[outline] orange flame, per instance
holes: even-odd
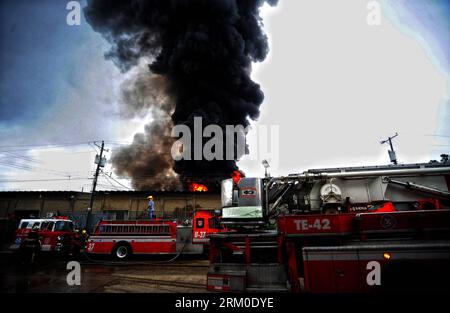
[[[231,175],[232,178],[234,182],[234,184],[238,184],[242,176],[241,172],[237,170],[235,170]]]
[[[208,189],[205,185],[197,183],[191,183],[189,186],[190,191],[197,192],[207,192],[208,190]]]

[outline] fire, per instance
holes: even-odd
[[[237,170],[235,170],[231,175],[232,178],[234,182],[234,184],[238,184],[242,176],[241,172]]]
[[[203,184],[195,183],[191,183],[189,186],[190,191],[197,192],[207,192],[208,190],[208,188]]]

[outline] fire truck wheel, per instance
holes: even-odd
[[[128,259],[132,252],[131,246],[127,243],[125,242],[120,242],[119,244],[118,242],[113,250],[113,255],[116,259],[120,260],[124,260]]]

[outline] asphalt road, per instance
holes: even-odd
[[[135,258],[125,262],[113,262],[107,258],[89,260],[82,256],[77,260],[80,264],[81,272],[81,285],[69,286],[66,279],[70,271],[66,269],[67,263],[72,260],[69,258],[63,259],[52,256],[38,256],[35,266],[23,265],[9,253],[0,253],[0,293],[49,293],[70,292],[81,293],[103,292],[110,293],[125,293],[129,292],[140,293],[191,293],[206,292],[206,274],[208,270],[208,261],[198,257],[181,257],[171,262],[165,263],[170,258],[166,256],[156,257],[152,256]]]

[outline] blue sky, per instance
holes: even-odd
[[[59,176],[51,176],[49,170],[44,174],[51,179],[77,175],[88,176],[92,167],[91,160],[95,151],[86,144],[58,150],[28,149],[26,145],[36,145],[85,142],[104,139],[110,141],[129,141],[136,130],[142,129],[143,120],[123,120],[117,114],[119,86],[127,77],[119,72],[110,61],[104,60],[103,55],[108,46],[102,37],[93,31],[83,18],[80,26],[67,26],[66,21],[66,0],[1,0],[0,7],[0,189],[80,189],[80,184],[65,185],[49,182],[36,184],[26,183],[10,183],[13,179],[43,178],[43,168],[65,173]],[[424,110],[434,101],[437,110],[434,114],[434,126],[419,135],[450,134],[450,104],[449,100],[450,78],[450,0],[420,0],[398,1],[380,0],[383,10],[383,23],[393,26],[385,32],[399,31],[402,37],[414,41],[425,52],[423,57],[439,74],[438,82],[445,80],[447,87],[446,97],[439,93],[433,97],[433,86],[422,86],[431,90],[422,104]],[[286,8],[297,0],[282,0],[278,7],[263,15],[273,51],[266,62],[255,73],[256,80],[260,81],[267,97],[263,107],[261,122],[265,124],[277,123],[283,125],[291,122],[271,111],[286,100],[279,95],[287,93],[281,84],[277,92],[277,81],[285,85],[289,85],[277,61],[295,43],[287,36],[281,36],[300,26],[305,10],[309,10],[315,21],[326,26],[334,21],[321,20],[319,3],[323,4],[323,10],[336,1],[300,1],[298,19],[293,11],[291,20],[287,18]],[[428,158],[437,158],[439,153],[445,153],[450,142],[448,137],[432,137],[433,143],[425,152],[414,153],[412,141],[399,141],[404,147],[404,159],[422,161]],[[336,13],[342,23],[353,20],[356,14],[366,15],[365,1],[345,1],[346,6]],[[12,155],[1,155],[1,151],[7,151],[31,158],[37,162],[36,171],[14,168],[4,164]],[[371,132],[363,133],[370,140],[374,140],[374,149],[379,149],[380,153],[372,158],[366,156],[376,150],[370,150],[365,154],[356,154],[354,161],[374,163],[386,159],[386,149],[379,147]],[[299,163],[299,170],[308,167],[342,165],[338,156],[315,164],[316,157],[312,154]],[[337,64],[342,60],[332,51],[317,51],[317,58],[325,57],[328,64]],[[312,41],[318,39],[321,33],[311,27],[308,31]],[[260,164],[248,166],[250,173],[259,174]],[[285,161],[285,171],[290,170],[295,159]],[[27,161],[23,157],[14,161],[22,168]],[[300,107],[299,115],[308,116],[308,108]],[[351,46],[353,37],[343,37],[343,42]],[[365,112],[354,110],[355,118],[363,117]],[[345,76],[342,82],[332,82],[340,88],[345,86]],[[296,151],[288,151],[285,144],[284,155],[294,155]],[[381,31],[374,40],[383,43]],[[390,133],[390,129],[379,129],[382,135]],[[301,71],[293,61],[289,68]],[[343,130],[337,136],[344,137],[350,135]],[[291,24],[281,24],[280,16]],[[317,146],[317,154],[324,154]],[[89,180],[82,185],[88,187]],[[367,58],[376,56],[377,52]]]
[[[92,141],[101,138],[114,138],[114,128],[111,124],[114,120],[114,116],[110,116],[114,105],[114,88],[112,78],[119,73],[111,63],[104,60],[103,55],[107,45],[100,36],[92,30],[82,17],[81,26],[69,26],[66,22],[67,11],[66,6],[68,1],[56,0],[31,1],[27,0],[7,0],[0,3],[1,20],[0,35],[1,40],[0,63],[2,70],[0,76],[0,88],[2,97],[0,99],[0,145],[35,144],[86,141]],[[102,122],[103,128],[96,125],[99,119],[106,119]]]
[[[433,64],[447,79],[447,94],[445,98],[441,99],[436,124],[436,134],[450,135],[450,0],[438,0],[420,1],[422,0],[397,1],[383,0],[382,3],[387,16],[401,31],[416,40],[426,52],[428,58]],[[450,137],[445,137],[437,136],[435,148],[430,150],[432,154],[437,155],[450,152]]]
[[[383,3],[389,18],[404,32],[413,37],[426,49],[429,56],[436,66],[448,76],[450,76],[450,1],[446,0],[435,0],[423,1],[419,0],[407,1],[394,1],[384,0]]]
[[[18,0],[14,1],[2,1],[0,5],[1,23],[1,44],[0,57],[2,69],[1,76],[1,88],[0,111],[3,127],[25,123],[36,123],[39,119],[49,115],[58,107],[56,101],[59,95],[72,84],[78,80],[77,75],[82,74],[76,70],[77,64],[71,62],[74,51],[92,36],[87,26],[81,26],[75,31],[64,23],[66,12],[66,1],[45,0],[41,1]]]

